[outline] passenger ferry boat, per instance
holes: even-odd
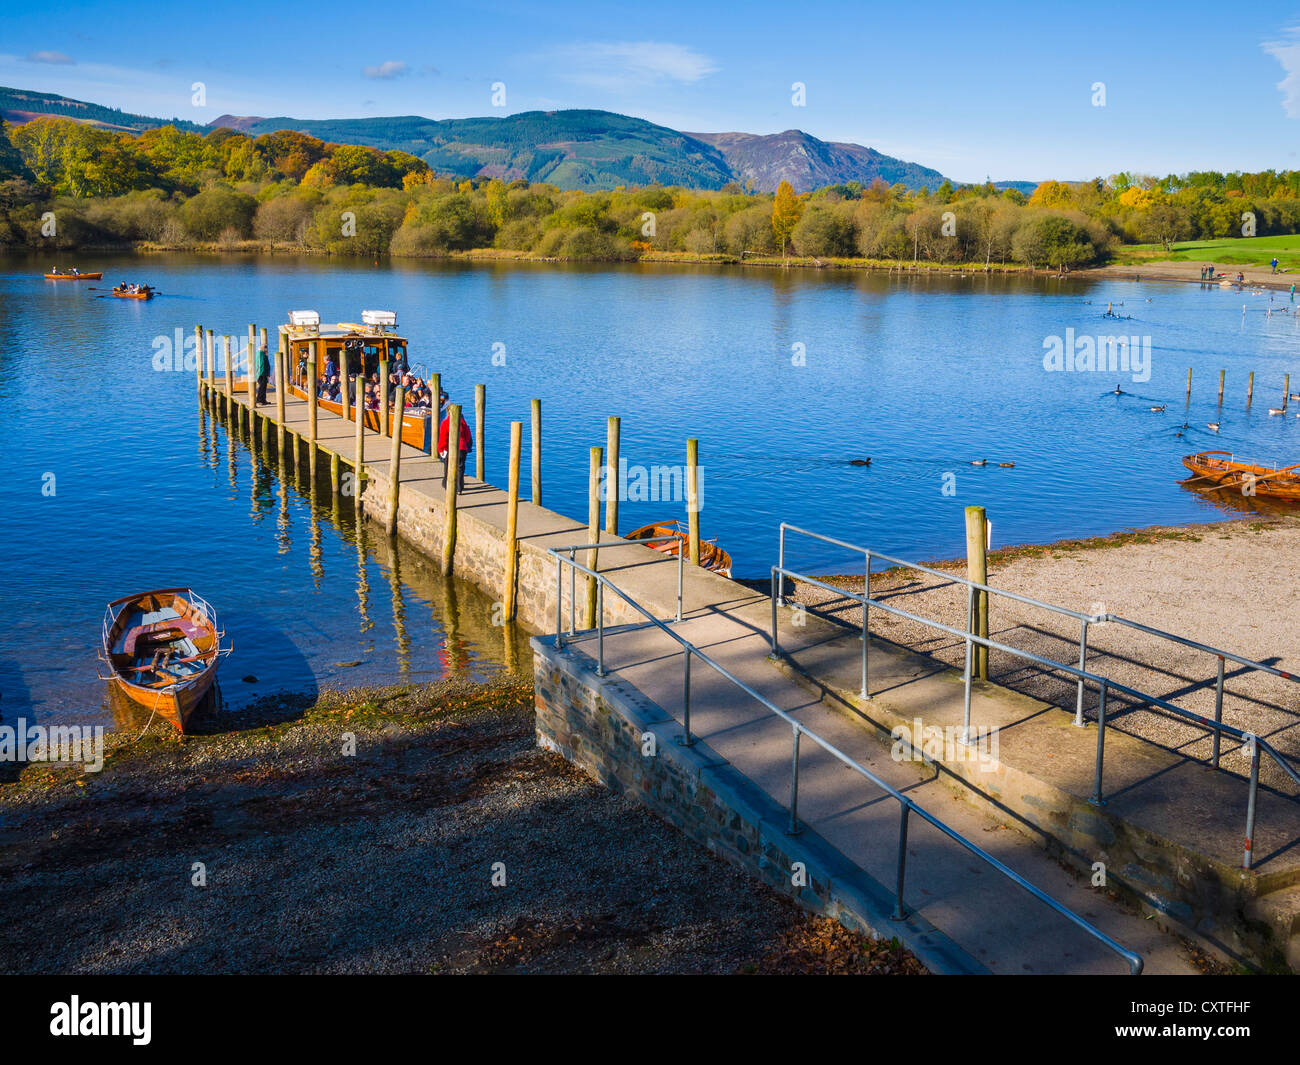
[[[368,380],[385,360],[390,366],[410,367],[407,358],[407,340],[396,333],[396,313],[391,311],[363,310],[361,323],[340,322],[332,326],[322,326],[316,311],[291,311],[285,333],[289,380],[288,393],[304,400],[309,399],[307,373],[309,354],[315,353],[317,377],[314,386],[318,393],[325,380],[325,367],[331,360],[338,369],[341,381],[348,382],[348,376],[361,372]],[[401,413],[401,436],[404,443],[430,453],[434,442],[434,410],[407,410]],[[355,381],[350,381],[346,403],[322,398],[317,401],[320,408],[355,422]],[[381,412],[370,406],[364,413],[366,427],[378,433],[387,427],[381,424],[381,416],[386,421],[392,417],[392,411]]]

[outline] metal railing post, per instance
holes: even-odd
[[[1256,737],[1252,734],[1248,734],[1248,743],[1250,751],[1250,779],[1243,863],[1243,868],[1247,870],[1252,869],[1253,859],[1253,840],[1257,803],[1259,768],[1259,751]]]
[[[677,553],[677,600],[676,621],[681,622],[683,615],[683,591],[684,569],[684,553],[680,549]]]
[[[680,741],[681,745],[687,747],[693,746],[695,741],[691,734],[690,713],[690,682],[692,649],[688,647],[685,651],[684,670],[684,686],[683,690],[684,698],[683,735]]]
[[[569,554],[570,590],[570,606],[569,635],[576,635],[576,568],[574,564],[576,557],[575,551],[571,550]]]
[[[860,697],[864,700],[870,699],[868,688],[868,664],[869,618],[868,606],[869,594],[870,554],[868,550],[865,554],[864,575],[864,591],[862,605],[862,641],[861,686]]]
[[[563,590],[563,559],[556,554],[557,593],[556,610],[556,623],[555,646],[558,650],[563,648],[563,614],[562,610]]]
[[[785,527],[783,523],[779,530],[779,543],[778,572],[776,598],[777,605],[784,605],[784,581],[785,559]]]
[[[602,677],[606,675],[604,664],[603,641],[603,581],[597,581],[597,664],[596,675]]]
[[[779,576],[780,570],[776,567],[772,568],[772,585],[771,618],[772,625],[771,638],[771,652],[773,657],[777,657],[779,653],[778,632],[778,617],[777,612],[778,600]]]
[[[1081,676],[1078,680],[1076,707],[1076,713],[1074,723],[1075,727],[1086,727],[1086,722],[1084,716],[1084,681]],[[1085,618],[1081,622],[1080,650],[1078,667],[1081,672],[1085,670],[1089,621]]]
[[[792,742],[791,788],[790,799],[790,820],[787,835],[798,835],[801,830],[799,825],[797,812],[800,739],[801,730],[797,724],[792,726],[793,735]]]
[[[969,745],[970,739],[972,684],[972,632],[974,625],[975,591],[974,586],[968,586],[968,623],[966,628],[965,649],[964,680],[964,703],[963,726],[961,741],[963,745]]]
[[[904,920],[907,915],[903,900],[905,877],[907,839],[910,805],[906,802],[901,802],[899,841],[895,907],[892,919],[896,921]]]
[[[1095,805],[1105,805],[1105,801],[1102,795],[1104,750],[1106,723],[1106,714],[1108,686],[1103,679],[1099,687],[1099,698],[1097,728],[1098,733],[1095,771],[1094,794],[1090,801]]]
[[[1216,689],[1215,724],[1221,725],[1222,719],[1225,667],[1225,658],[1221,654],[1218,658],[1218,665]],[[1212,746],[1211,767],[1219,768],[1221,731],[1216,727],[1213,735]]]

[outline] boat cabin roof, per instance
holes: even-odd
[[[333,325],[309,326],[287,326],[286,331],[290,339],[295,341],[323,339],[330,340],[359,339],[364,341],[405,343],[406,339],[393,332],[378,328],[352,323],[341,322]]]

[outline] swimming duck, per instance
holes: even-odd
[[[1216,422],[1211,422],[1213,423],[1208,423],[1208,428],[1217,433],[1220,431],[1220,423]]]
[[[971,460],[969,464],[973,466],[977,466],[981,467],[987,464],[987,459],[982,459],[980,460]]]
[[[1158,406],[1152,406],[1148,409],[1152,412],[1165,412],[1167,405],[1160,405]]]

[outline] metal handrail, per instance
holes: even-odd
[[[548,550],[553,554],[568,552],[569,561],[574,560],[577,550],[598,551],[602,549],[635,546],[645,547],[653,551],[645,541],[619,539],[606,542],[588,543],[553,547]],[[683,615],[684,557],[685,552],[678,547],[677,558],[676,621],[681,622]],[[571,573],[570,606],[570,634],[575,633],[575,623],[576,597],[574,593],[574,575]],[[562,596],[557,595],[557,632],[561,626],[562,613],[560,602]]]
[[[777,605],[782,602],[786,576],[860,602],[863,607],[861,697],[868,700],[868,610],[872,606],[962,639],[965,643],[963,743],[969,742],[971,721],[972,649],[974,645],[1001,651],[1078,678],[1078,711],[1080,716],[1085,682],[1096,684],[1099,692],[1097,753],[1095,762],[1093,804],[1104,805],[1103,781],[1107,694],[1112,690],[1133,696],[1144,704],[1158,707],[1212,731],[1214,739],[1211,766],[1219,769],[1220,738],[1225,734],[1239,739],[1250,757],[1249,784],[1243,868],[1252,869],[1260,751],[1266,753],[1291,780],[1300,786],[1300,775],[1268,741],[1221,721],[1223,683],[1222,663],[1225,656],[1295,680],[1287,673],[1225,653],[1221,654],[1215,719],[1210,719],[1160,698],[1082,668],[1086,645],[1086,626],[1090,621],[1111,620],[1111,615],[1083,615],[936,570],[887,556],[868,549],[782,523],[781,530],[781,565],[772,568],[772,654],[780,654],[777,630]],[[1085,621],[1078,668],[973,633],[976,591],[997,593]],[[966,631],[919,616],[869,596],[870,565],[873,557],[934,574],[968,586],[968,615]],[[784,534],[787,529],[866,554],[866,584],[861,595],[784,567]],[[1215,650],[1116,616],[1115,621],[1218,654]]]
[[[684,709],[682,746],[691,746],[696,742],[690,731],[690,665],[692,657],[698,658],[792,727],[792,747],[789,834],[794,835],[801,831],[797,810],[800,738],[806,736],[829,754],[870,781],[900,803],[900,823],[894,920],[904,920],[908,914],[903,901],[906,863],[908,818],[913,812],[1125,960],[1132,975],[1140,975],[1144,962],[1140,955],[1126,948],[936,817],[753,689],[700,649],[680,635],[601,574],[578,563],[572,553],[594,545],[578,545],[571,548],[553,548],[548,552],[556,559],[557,590],[563,587],[563,568],[567,563],[572,573],[580,572],[597,582],[599,603],[595,620],[598,646],[597,676],[606,676],[603,655],[603,591],[606,586],[651,623],[682,646],[684,654]],[[562,613],[557,597],[557,623],[553,645],[563,650]]]

